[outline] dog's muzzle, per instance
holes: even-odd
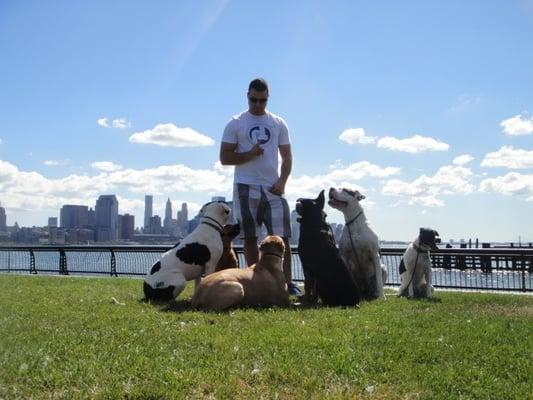
[[[419,234],[419,238],[420,244],[424,244],[428,246],[433,250],[438,250],[437,243],[441,243],[441,238],[439,237],[439,233],[435,230],[428,228],[420,228]]]

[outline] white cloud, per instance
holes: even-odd
[[[61,166],[69,164],[70,161],[67,159],[63,159],[65,160],[47,160],[43,162],[44,165],[49,166]]]
[[[384,148],[389,150],[406,152],[415,154],[427,151],[446,151],[449,149],[449,145],[445,143],[429,137],[424,137],[419,135],[415,135],[405,139],[399,139],[389,136],[378,139],[377,148]]]
[[[214,170],[217,172],[230,178],[233,178],[234,172],[234,166],[228,166],[222,165],[220,161],[216,161],[214,166]]]
[[[130,122],[123,118],[112,119],[111,123],[107,117],[103,117],[99,119],[97,121],[97,125],[107,128],[125,129],[131,126]]]
[[[349,144],[358,144],[356,143],[367,144],[373,143],[376,141],[377,137],[370,136],[366,136],[366,134],[363,128],[351,128],[343,131],[339,137],[340,140],[345,142]]]
[[[291,176],[287,184],[287,196],[291,201],[301,197],[307,198],[314,197],[323,189],[329,189],[329,187],[345,187],[364,191],[362,186],[354,183],[368,177],[375,177],[379,178],[388,177],[400,173],[400,168],[392,167],[381,167],[366,161],[362,161],[342,168],[336,169],[324,175],[293,177]]]
[[[423,175],[411,182],[408,182],[397,179],[393,179],[386,182],[382,189],[383,194],[402,198],[407,200],[408,204],[428,206],[444,206],[444,201],[440,198],[444,195],[448,195],[457,193],[468,194],[474,190],[474,186],[470,182],[473,174],[470,169],[460,166],[444,166],[439,169],[435,175],[430,177]]]
[[[114,119],[112,122],[112,126],[113,128],[124,129],[130,127],[131,123],[124,118],[120,118],[118,119]]]
[[[454,158],[453,163],[455,165],[465,165],[472,161],[474,159],[471,155],[467,154],[463,154]]]
[[[360,161],[362,162],[354,163],[343,169],[334,170],[328,174],[333,180],[338,181],[344,180],[347,181],[359,180],[368,177],[377,177],[381,178],[399,174],[400,172],[400,168],[394,167],[384,167],[384,168],[366,161]]]
[[[166,147],[187,147],[210,146],[214,145],[214,140],[202,134],[197,132],[190,128],[179,128],[170,123],[168,124],[159,124],[151,130],[147,130],[143,132],[136,132],[130,136],[129,141],[135,143],[142,143],[153,144]]]
[[[119,170],[123,168],[121,165],[114,164],[113,162],[105,161],[97,161],[99,162],[94,162],[90,165],[95,169],[107,172],[110,172]]]
[[[513,146],[504,146],[496,152],[488,153],[480,165],[484,167],[502,167],[519,169],[522,168],[529,168],[533,167],[533,151],[529,151],[521,149],[514,149]]]
[[[533,134],[533,117],[529,118],[523,117],[520,114],[506,120],[502,121],[500,125],[504,128],[503,130],[506,134],[515,136],[520,135],[526,135]]]
[[[3,141],[0,137],[0,145],[3,144]]]
[[[82,175],[71,175],[58,179],[49,179],[34,171],[29,172],[21,171],[15,166],[7,162],[0,160],[0,197],[6,207],[13,210],[20,209],[35,211],[39,210],[58,209],[63,204],[69,203],[78,204],[94,204],[95,199],[102,193],[130,193],[132,198],[149,193],[156,195],[173,193],[178,192],[199,194],[207,199],[214,195],[218,195],[222,193],[231,193],[232,177],[220,173],[215,169],[195,170],[183,165],[170,165],[141,170],[125,169],[108,172],[101,172],[94,176]]]
[[[233,167],[222,166],[218,161],[209,169],[193,169],[181,164],[167,165],[146,169],[134,169],[124,168],[116,170],[118,166],[109,161],[101,161],[91,164],[101,170],[92,175],[75,174],[59,178],[48,178],[35,171],[21,171],[14,165],[0,160],[0,198],[5,207],[14,212],[47,212],[54,216],[63,204],[81,204],[94,205],[98,195],[115,193],[119,201],[119,213],[129,212],[138,216],[142,214],[144,194],[149,193],[158,196],[177,198],[197,199],[198,204],[202,204],[214,195],[223,195],[231,197],[233,178]],[[323,175],[311,176],[290,177],[287,186],[287,198],[292,204],[298,197],[316,197],[319,191],[331,187],[346,187],[359,190],[368,195],[368,191],[359,183],[366,178],[380,178],[394,176],[400,172],[399,168],[383,167],[362,161],[343,168],[330,171]],[[370,206],[371,202],[367,200],[366,205]]]
[[[108,118],[104,117],[99,119],[98,118],[97,123],[98,125],[104,127],[109,127]]]
[[[48,160],[44,161],[44,163],[46,166],[56,166],[60,165],[60,162],[55,160]]]
[[[505,195],[523,198],[527,201],[533,201],[533,174],[522,174],[515,172],[511,172],[504,176],[498,176],[500,177],[486,179],[481,182],[479,186],[480,191],[485,192],[493,192]]]

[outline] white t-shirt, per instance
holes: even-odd
[[[233,117],[226,127],[223,134],[222,142],[228,143],[237,144],[236,152],[240,153],[249,151],[258,142],[264,150],[263,155],[245,163],[235,166],[234,181],[236,183],[255,184],[267,186],[271,186],[279,179],[278,170],[278,146],[290,144],[287,124],[282,118],[266,110],[264,115],[256,116],[247,111],[245,111]]]

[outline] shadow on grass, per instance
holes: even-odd
[[[192,307],[192,303],[191,299],[180,299],[169,301],[164,301],[148,300],[145,298],[138,299],[140,303],[148,303],[162,312],[178,312],[194,311],[209,314],[228,314],[236,310],[255,310],[259,312],[268,312],[274,309],[276,310],[297,311],[311,309],[326,309],[330,308],[337,309],[359,309],[361,305],[359,304],[353,307],[349,306],[344,307],[342,306],[335,307],[331,306],[325,306],[319,302],[310,304],[304,302],[296,297],[291,299],[291,303],[288,307],[270,306],[237,306],[222,310],[208,310]]]
[[[402,298],[403,298],[409,301],[413,301],[425,303],[441,303],[442,301],[442,299],[437,297],[426,298],[418,297],[409,297],[401,296],[397,296],[395,297]]]
[[[183,299],[167,301],[161,300],[149,300],[145,298],[142,298],[138,300],[141,303],[145,303],[149,304],[163,312],[177,312],[192,311],[194,310],[191,305],[191,299]]]

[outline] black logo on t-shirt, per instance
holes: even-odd
[[[262,126],[255,126],[250,129],[249,134],[250,139],[252,143],[264,144],[268,143],[271,138],[271,132],[266,127]]]

